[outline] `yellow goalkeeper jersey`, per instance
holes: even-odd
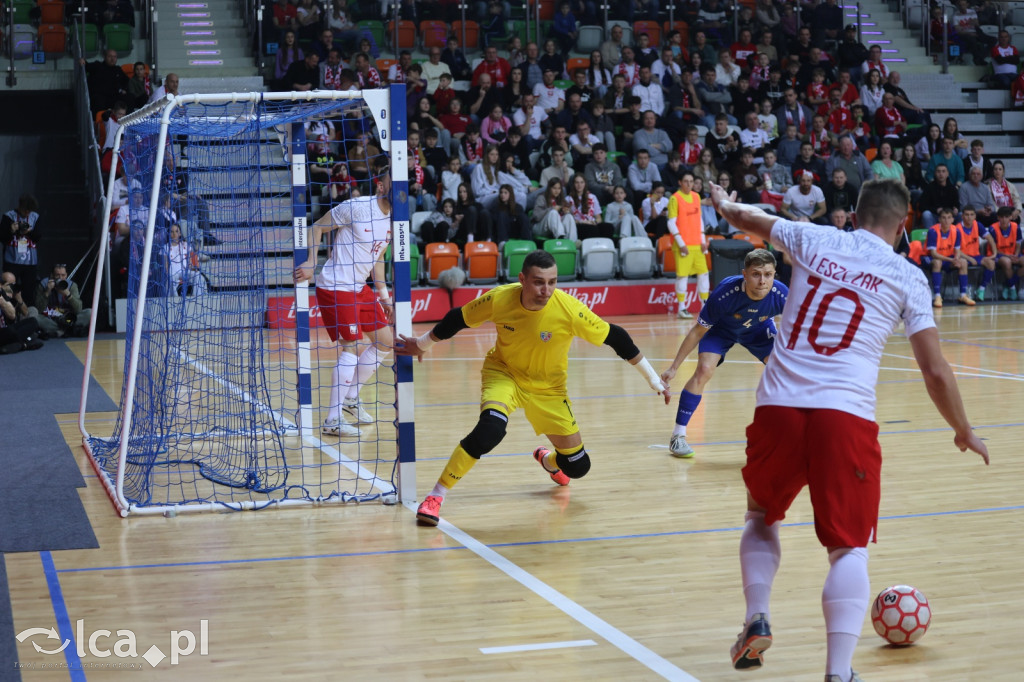
[[[514,283],[494,288],[463,306],[462,313],[467,326],[476,327],[489,320],[494,322],[497,332],[497,343],[487,354],[484,367],[498,369],[509,374],[522,390],[539,394],[564,392],[567,379],[568,351],[573,338],[579,337],[595,345],[603,344],[609,332],[609,324],[576,298],[556,289],[542,310],[534,311],[525,309],[521,303],[521,284]]]

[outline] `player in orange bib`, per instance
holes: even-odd
[[[679,191],[673,194],[668,205],[668,229],[673,238],[673,250],[676,266],[676,283],[675,288],[679,306],[678,318],[690,320],[693,316],[686,308],[686,301],[689,275],[697,275],[697,292],[702,302],[707,300],[710,290],[710,281],[706,259],[707,247],[701,217],[701,197],[692,190],[694,175],[685,171],[679,180]]]
[[[1006,284],[1001,294],[1002,300],[1018,300],[1017,288],[1020,276],[1024,268],[1024,260],[1021,256],[1022,244],[1022,237],[1018,223],[1012,222],[1014,209],[1010,207],[1000,207],[997,212],[998,222],[990,227],[990,233],[995,243],[997,250],[995,255],[996,263],[1003,272],[1006,278]]]
[[[968,265],[981,265],[985,270],[981,283],[977,289],[975,296],[977,300],[984,300],[986,289],[994,277],[996,245],[988,229],[976,221],[976,209],[971,205],[965,205],[962,210],[962,222],[955,226],[960,233],[961,245],[961,255],[967,261]],[[984,252],[994,255],[982,255]],[[983,250],[982,243],[987,244]]]
[[[974,306],[975,302],[967,293],[968,282],[967,277],[968,262],[961,256],[961,240],[960,233],[953,225],[953,211],[947,208],[942,208],[938,210],[939,223],[930,227],[927,238],[927,246],[930,262],[933,296],[933,307],[939,308],[943,306],[941,291],[943,271],[955,269],[959,274],[960,302],[965,305]]]

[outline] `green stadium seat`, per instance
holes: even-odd
[[[375,20],[365,20],[358,23],[358,27],[365,33],[369,33],[372,37],[374,42],[378,49],[382,48],[387,44],[386,35],[386,31],[383,22]]]
[[[125,56],[131,53],[133,46],[132,37],[133,31],[133,27],[128,24],[121,24],[111,23],[103,26],[103,31],[104,41],[106,49],[116,51],[119,56]]]
[[[928,232],[928,228],[919,228],[911,231],[910,241],[921,241],[923,242],[927,240]]]
[[[576,244],[572,241],[564,239],[551,239],[545,241],[543,245],[543,249],[552,255],[555,259],[558,271],[558,277],[562,280],[572,280],[576,278],[577,274],[578,255]]]
[[[536,245],[533,241],[525,240],[507,240],[504,246],[503,255],[503,269],[506,280],[510,282],[515,281],[522,269],[523,262],[526,256],[536,249]]]
[[[421,263],[422,258],[417,244],[413,243],[410,249],[410,282],[411,286],[417,286],[420,282]],[[392,286],[394,285],[392,269],[392,256],[391,245],[389,245],[385,252],[385,278]]]
[[[82,51],[84,57],[92,56],[100,53],[100,38],[99,27],[94,24],[84,24],[79,31],[74,32],[75,39],[82,42]]]

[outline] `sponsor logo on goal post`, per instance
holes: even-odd
[[[140,658],[154,668],[169,658],[171,666],[177,665],[180,658],[197,652],[201,656],[208,655],[209,633],[209,620],[201,619],[198,636],[191,630],[170,630],[166,651],[154,643],[140,655],[138,639],[132,630],[120,629],[114,632],[104,629],[95,630],[86,636],[84,618],[76,621],[75,650],[80,660],[90,656],[99,659],[117,658],[123,660],[81,661],[82,668],[107,669],[143,669]],[[19,642],[30,641],[36,652],[46,655],[62,654],[72,643],[71,639],[61,639],[56,628],[28,628],[15,635]],[[22,669],[67,668],[67,662],[48,661],[43,663],[21,662],[17,665]],[[44,641],[48,646],[41,646],[38,641]]]

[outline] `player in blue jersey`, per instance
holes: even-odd
[[[743,346],[762,362],[766,362],[773,349],[776,330],[773,318],[782,313],[788,293],[787,286],[775,280],[776,261],[772,253],[764,249],[755,249],[745,256],[743,274],[726,278],[710,294],[694,325],[683,340],[672,364],[660,377],[667,387],[682,363],[694,348],[698,348],[698,366],[681,392],[674,430],[670,442],[670,451],[673,456],[684,458],[693,457],[694,451],[686,441],[686,430],[689,421],[701,400],[703,390],[731,347],[737,343]]]

